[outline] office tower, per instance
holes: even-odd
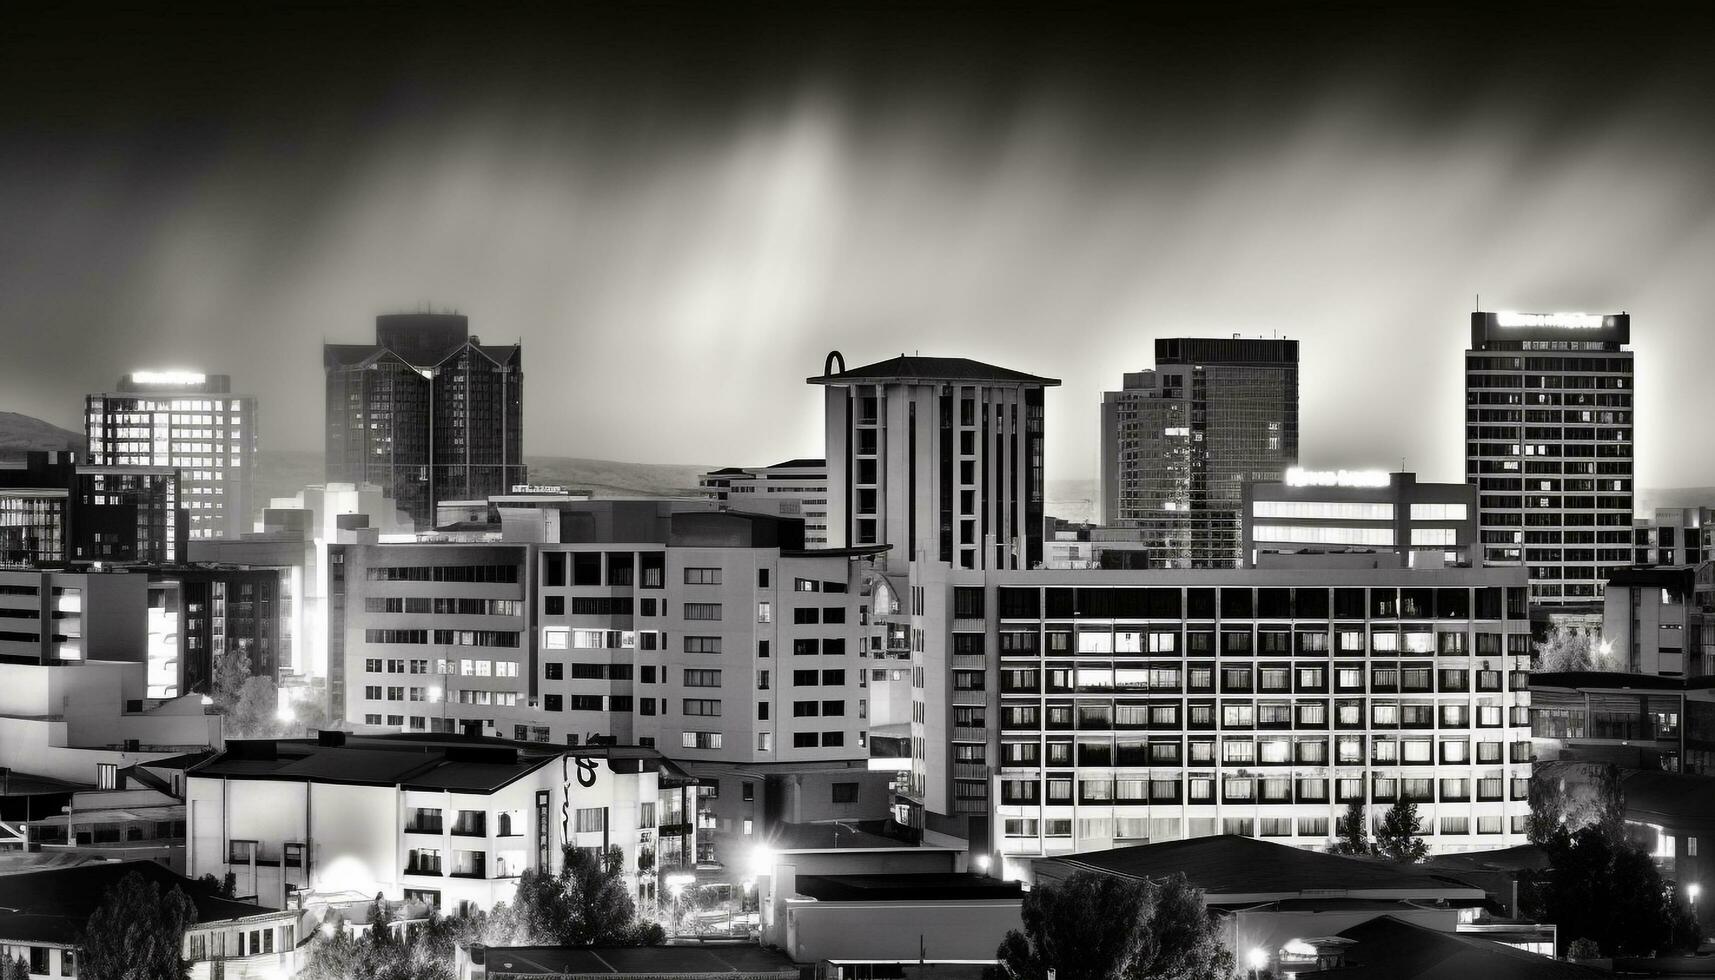
[[[1476,548],[1476,492],[1469,484],[1418,483],[1415,473],[1375,471],[1315,471],[1292,467],[1281,482],[1245,482],[1243,494],[1243,551],[1246,567],[1431,567],[1472,564]]]
[[[389,314],[378,317],[375,344],[324,344],[324,365],[327,376],[326,431],[326,479],[331,483],[377,483],[422,530],[433,526],[437,501],[486,498],[528,481],[522,455],[522,386],[521,345],[487,346],[469,333],[467,316],[448,314]]]
[[[1152,568],[1234,568],[1242,563],[1240,540],[1241,488],[1245,481],[1278,480],[1298,459],[1298,342],[1287,339],[1234,339],[1175,338],[1157,340],[1155,369],[1124,375],[1123,390],[1105,393],[1102,409],[1102,492],[1104,524],[1144,529]]]
[[[256,462],[257,408],[255,397],[231,394],[230,377],[182,371],[136,371],[122,378],[114,391],[86,396],[86,431],[90,462],[100,465],[135,465],[179,468],[183,504],[189,515],[189,539],[233,538],[249,529]]]
[[[1044,469],[1044,391],[1061,382],[961,358],[902,356],[848,370],[840,353],[830,353],[822,375],[806,380],[825,386],[829,544],[835,547],[889,545],[887,564],[901,571],[913,560],[942,561],[962,569],[1029,568],[1042,563]]]
[[[1399,798],[1417,802],[1432,853],[1484,850],[1520,843],[1524,839],[1531,754],[1527,684],[1531,645],[1524,572],[1517,568],[1208,570],[967,572],[920,562],[911,576],[923,610],[911,620],[923,638],[912,662],[924,678],[914,691],[913,760],[906,792],[927,827],[969,832],[973,851],[997,851],[1009,864],[1038,856],[1225,833],[1286,839],[1303,846],[1326,847],[1349,801],[1363,802],[1372,821]]]
[[[181,504],[178,469],[172,467],[120,465],[79,465],[70,452],[29,452],[21,463],[0,464],[0,565],[22,567],[88,562],[164,564],[183,560],[186,550],[188,518]]]
[[[1609,573],[1632,562],[1633,482],[1633,366],[1628,315],[1487,313],[1477,312],[1471,318],[1472,340],[1466,355],[1466,477],[1479,491],[1479,529],[1485,562],[1498,565],[1521,564],[1528,568],[1532,603],[1550,605],[1600,603]]]
[[[727,467],[701,475],[698,486],[713,500],[739,510],[777,514],[781,516],[802,518],[805,523],[805,543],[808,548],[826,547],[828,543],[828,474],[825,459],[794,459],[762,467]]]

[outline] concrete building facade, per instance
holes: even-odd
[[[805,522],[805,546],[810,549],[828,546],[828,504],[829,490],[827,465],[824,459],[793,459],[763,467],[728,467],[705,474],[699,478],[699,486],[711,499],[738,510],[769,513],[800,518]]]
[[[962,569],[1033,568],[1042,562],[1044,479],[1044,393],[1060,382],[961,358],[903,356],[848,369],[841,354],[830,353],[821,375],[806,380],[824,386],[828,484],[828,536],[830,547],[889,545],[887,564],[898,571],[916,560],[944,561]]]
[[[1465,435],[1467,479],[1479,492],[1479,531],[1485,564],[1527,567],[1533,605],[1599,604],[1609,573],[1632,562],[1633,482],[1633,356],[1625,346],[1630,340],[1630,315],[1618,314],[1476,312],[1471,315],[1471,344],[1465,355],[1466,389]]]
[[[1244,482],[1242,548],[1247,567],[1304,567],[1316,565],[1358,567],[1432,567],[1472,564],[1477,534],[1476,491],[1468,484],[1419,484],[1414,473],[1374,471],[1318,471],[1292,467],[1281,482]]]
[[[231,394],[230,376],[181,371],[138,371],[121,378],[114,391],[87,395],[85,416],[89,461],[103,466],[132,465],[178,468],[182,501],[189,518],[188,536],[191,540],[237,536],[249,528],[257,450],[257,405],[255,397]]]

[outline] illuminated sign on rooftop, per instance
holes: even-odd
[[[1581,330],[1586,329],[1599,329],[1616,325],[1612,316],[1569,312],[1545,313],[1524,313],[1504,311],[1496,314],[1496,325],[1505,328],[1540,327]]]
[[[132,383],[137,385],[182,386],[203,385],[207,379],[204,374],[190,371],[170,370],[166,371],[134,371],[130,376]]]
[[[1349,470],[1315,471],[1293,466],[1286,471],[1284,481],[1288,486],[1303,487],[1340,487],[1375,488],[1391,486],[1391,473],[1379,470]]]

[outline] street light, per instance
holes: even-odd
[[[1700,884],[1696,883],[1692,883],[1687,886],[1687,893],[1690,902],[1694,907],[1700,894],[1701,890]]]
[[[1248,954],[1248,964],[1254,978],[1268,966],[1268,953],[1260,947],[1253,947]]]
[[[976,865],[979,872],[986,876],[991,866],[991,859],[989,855],[985,854],[977,855],[976,861]]]

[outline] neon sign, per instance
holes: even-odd
[[[206,383],[206,375],[197,372],[174,370],[166,371],[135,371],[130,376],[133,383],[143,385],[182,386],[199,385]]]
[[[1613,325],[1612,318],[1601,315],[1569,312],[1538,314],[1504,311],[1496,314],[1496,322],[1502,328],[1539,327],[1566,329],[1598,329]]]
[[[1288,486],[1303,487],[1342,487],[1373,488],[1386,487],[1391,484],[1391,476],[1387,471],[1373,470],[1351,470],[1317,471],[1307,470],[1300,467],[1291,467],[1286,472],[1284,481]]]

